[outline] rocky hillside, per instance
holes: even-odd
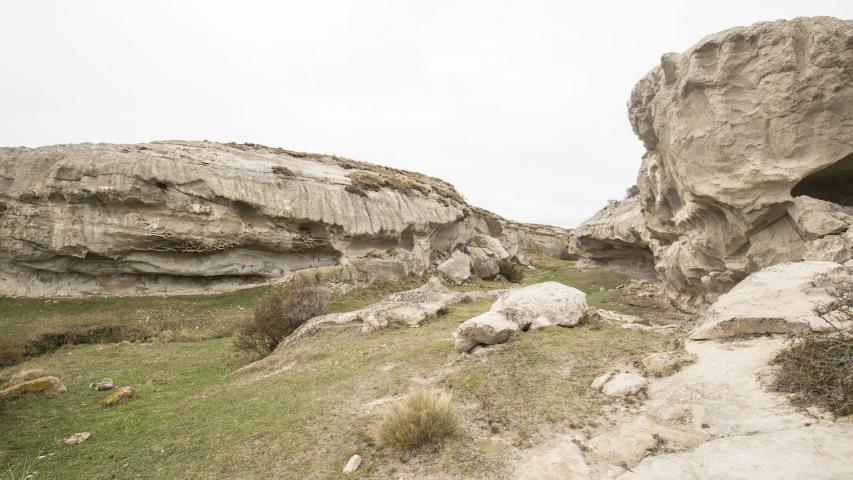
[[[635,85],[628,106],[632,127],[647,149],[638,175],[639,197],[606,209],[576,230],[573,251],[592,260],[644,263],[652,253],[656,269],[667,286],[671,298],[683,309],[700,310],[751,273],[778,263],[803,260],[845,262],[853,256],[853,106],[853,21],[819,17],[759,23],[710,35],[682,54],[663,54],[661,63]],[[640,213],[645,227],[636,226]],[[647,231],[647,242],[638,232]]]
[[[250,144],[223,144],[207,142],[168,141],[131,145],[88,144],[0,149],[0,282],[0,294],[34,296],[169,294],[220,290],[275,281],[296,270],[315,268],[316,274],[333,281],[391,280],[425,272],[477,234],[497,237],[511,256],[523,255],[529,247],[559,254],[563,243],[559,229],[518,224],[467,204],[453,186],[436,178],[338,157],[302,153]]]

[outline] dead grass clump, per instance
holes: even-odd
[[[273,166],[272,169],[272,173],[284,176],[295,176],[294,172],[290,169],[284,166]]]
[[[376,441],[383,446],[402,451],[409,451],[428,446],[436,446],[446,439],[460,433],[459,420],[452,407],[450,394],[431,389],[415,389],[403,399],[389,405],[375,430]]]
[[[9,342],[5,341],[0,341],[0,368],[14,365],[25,360],[25,355],[20,347]]]
[[[504,259],[499,262],[499,266],[500,274],[504,276],[508,281],[515,283],[520,283],[524,277],[524,268],[518,264],[509,259]]]
[[[303,278],[296,278],[287,283],[274,287],[258,301],[252,316],[242,327],[235,338],[235,344],[239,349],[252,350],[264,356],[272,352],[282,340],[311,318],[324,313],[329,301],[329,293],[326,289],[316,285]]]
[[[827,304],[818,305],[815,311],[822,319],[834,327],[834,331],[827,333],[808,331],[791,335],[787,347],[774,359],[780,368],[773,387],[778,391],[793,394],[794,403],[804,406],[817,405],[825,408],[837,416],[845,416],[853,413],[853,334],[842,327],[842,323],[853,321],[853,287],[843,274],[828,276],[818,280],[834,299]]]
[[[387,188],[408,194],[418,192],[424,195],[428,195],[432,190],[428,185],[419,181],[401,174],[393,173],[379,173],[355,172],[348,175],[352,183],[347,187],[347,191],[359,194],[358,191],[377,191],[383,188]]]

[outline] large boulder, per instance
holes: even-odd
[[[500,273],[500,262],[509,258],[509,254],[504,248],[498,239],[487,235],[476,235],[469,240],[465,250],[470,257],[472,271],[475,276],[485,279],[492,279]]]
[[[670,288],[670,294],[683,308],[699,310],[748,275],[772,264],[801,260],[806,255],[843,261],[851,255],[847,238],[834,238],[830,246],[824,236],[839,235],[850,227],[849,216],[837,215],[842,206],[853,206],[853,60],[853,21],[824,17],[758,23],[748,27],[737,27],[707,37],[682,54],[670,53],[634,87],[628,106],[631,125],[646,149],[638,180],[640,202],[658,271]]]
[[[446,281],[455,285],[459,285],[467,281],[471,276],[471,258],[466,254],[460,251],[455,251],[450,258],[445,261],[438,266],[437,270]]]
[[[0,295],[45,296],[174,294],[225,290],[277,281],[298,271],[312,270],[312,276],[335,282],[371,283],[424,274],[433,259],[464,247],[474,235],[492,235],[516,252],[528,249],[528,231],[536,231],[537,238],[547,237],[549,232],[507,220],[467,204],[451,185],[437,178],[333,156],[302,153],[250,144],[223,144],[210,142],[166,141],[128,145],[96,144],[63,145],[35,148],[0,148],[0,280]],[[559,243],[559,232],[553,232],[554,242]]]
[[[815,313],[816,306],[829,303],[832,299],[827,289],[827,281],[853,283],[853,268],[847,268],[833,262],[803,261],[772,266],[750,275],[727,293],[721,296],[702,316],[699,324],[690,334],[691,339],[708,339],[755,334],[799,332],[805,330],[826,331],[834,328]]]
[[[581,291],[557,282],[549,281],[511,290],[496,301],[490,310],[516,322],[521,329],[526,329],[537,319],[544,319],[550,325],[556,325],[569,327],[577,325],[584,317],[589,309],[586,299],[586,294]]]
[[[556,282],[545,282],[511,290],[501,295],[488,312],[464,321],[453,334],[456,338],[455,347],[457,351],[468,352],[478,345],[491,345],[506,342],[515,332],[558,325],[569,327],[577,325],[589,312],[585,294],[578,290]]]

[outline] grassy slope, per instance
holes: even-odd
[[[39,368],[61,377],[68,388],[66,395],[22,397],[0,403],[0,470],[30,468],[43,478],[335,478],[351,453],[358,452],[366,459],[357,478],[384,478],[399,469],[443,473],[450,477],[492,478],[505,467],[503,450],[480,444],[485,436],[495,434],[522,448],[538,429],[594,422],[603,400],[587,386],[614,361],[634,361],[649,351],[663,349],[669,338],[660,335],[588,325],[572,329],[555,328],[522,334],[484,356],[461,357],[453,352],[451,332],[459,322],[487,309],[488,301],[455,306],[448,314],[417,329],[392,329],[361,336],[351,328],[332,329],[290,348],[262,371],[235,375],[230,373],[253,358],[234,350],[228,337],[184,343],[118,344],[71,346],[0,372],[0,377],[24,368]],[[451,391],[465,420],[466,434],[437,453],[406,462],[372,444],[368,432],[379,409],[364,407],[369,401],[403,394],[413,385],[412,379],[432,382]],[[591,303],[606,304],[608,292],[598,292],[599,285],[614,286],[625,278],[612,274],[575,271],[562,262],[538,269],[528,280],[575,280],[575,285],[594,292]],[[105,394],[87,390],[87,384],[105,377],[137,387],[137,398],[109,410],[96,405]],[[335,304],[336,311],[372,302],[388,292],[377,290],[357,290]],[[57,441],[78,431],[91,431],[91,439],[72,448]],[[225,312],[242,302],[211,300],[209,318],[225,318],[216,313],[219,305]],[[113,299],[115,312],[121,312],[121,300]],[[39,453],[54,454],[38,461]],[[163,318],[167,323],[181,318]]]

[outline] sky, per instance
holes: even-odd
[[[0,7],[0,146],[33,146],[86,142],[131,143],[170,139],[251,142],[297,150],[332,154],[421,172],[450,181],[473,204],[515,220],[571,227],[583,221],[634,183],[644,149],[628,123],[626,102],[635,83],[658,63],[663,52],[684,51],[710,33],[758,21],[817,15],[853,18],[853,0],[804,0],[686,2],[682,1],[372,1],[82,1],[2,0]]]

